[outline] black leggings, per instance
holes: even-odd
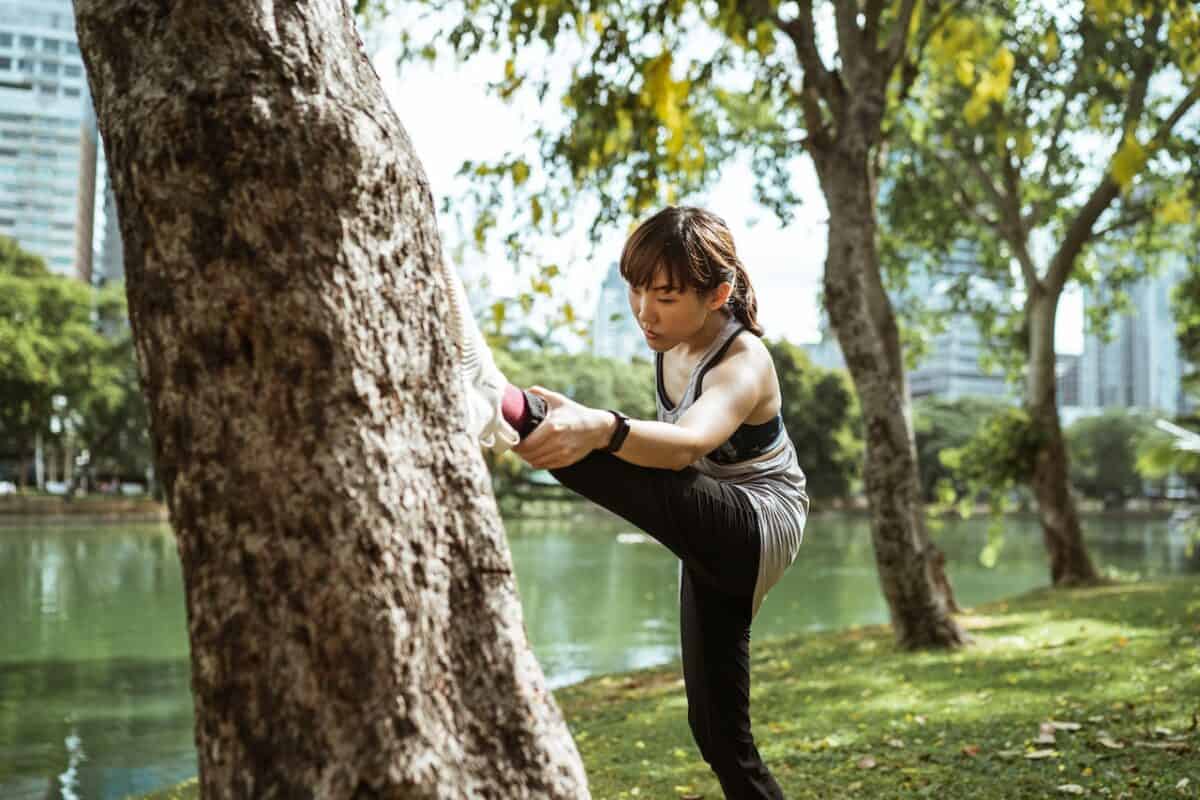
[[[761,549],[758,522],[747,497],[690,467],[681,471],[638,467],[606,453],[594,452],[576,464],[551,472],[563,485],[620,516],[658,540],[683,562],[680,594],[682,654],[689,724],[702,756],[715,772],[727,799],[783,798],[782,791],[764,764],[753,742],[749,710],[750,689],[749,652],[752,605]]]

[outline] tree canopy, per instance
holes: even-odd
[[[143,467],[149,460],[147,424],[126,317],[123,285],[115,284],[97,290],[75,279],[50,273],[42,260],[26,252],[10,240],[0,237],[0,448],[19,457],[31,452],[36,434],[51,437],[51,418],[59,418],[59,437],[73,437],[80,450],[98,446],[113,472],[136,472],[135,463]]]

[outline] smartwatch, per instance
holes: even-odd
[[[629,417],[616,410],[609,409],[609,413],[611,413],[615,416],[617,424],[611,439],[606,447],[602,448],[602,452],[612,453],[616,453],[623,444],[630,430]]]

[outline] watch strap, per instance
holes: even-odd
[[[603,452],[614,453],[618,451],[623,444],[629,433],[630,429],[628,417],[620,412],[615,410],[609,409],[608,411],[614,415],[617,423],[612,436],[607,446],[603,448]]]

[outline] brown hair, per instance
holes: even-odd
[[[676,290],[692,289],[704,296],[727,281],[735,287],[728,302],[729,309],[748,330],[760,337],[765,333],[756,320],[757,306],[756,297],[745,268],[737,255],[731,234],[723,219],[700,208],[668,206],[640,224],[624,244],[619,265],[621,275],[632,287],[645,288],[651,284],[660,267],[665,271],[670,287]]]

